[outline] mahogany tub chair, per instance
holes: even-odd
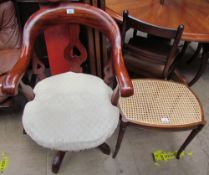
[[[180,75],[179,71],[175,70],[175,66],[176,62],[175,61],[179,52],[178,47],[184,27],[183,25],[179,25],[177,29],[172,29],[164,28],[152,25],[136,19],[128,14],[128,11],[124,10],[123,14],[122,32],[123,52],[125,61],[128,71],[137,77],[140,77],[166,79],[170,78],[173,74],[176,75],[183,79],[183,76],[179,76]],[[126,34],[129,29],[134,29],[133,35],[127,43],[125,42]],[[137,31],[143,33],[148,36],[137,35]]]
[[[176,82],[165,80],[147,78],[140,79],[133,79],[132,81],[134,88],[134,95],[130,97],[126,98],[120,98],[118,104],[120,111],[121,116],[119,133],[114,154],[113,155],[114,159],[116,157],[118,152],[126,129],[128,125],[133,125],[150,129],[160,129],[166,131],[171,131],[192,130],[191,134],[187,138],[183,144],[179,149],[175,158],[179,159],[182,152],[190,142],[203,127],[205,124],[204,115],[203,111],[202,106],[198,98],[194,93],[188,86],[181,78],[175,78],[180,82]],[[178,30],[164,31],[148,24],[135,22],[135,19],[129,18],[125,11],[124,16],[125,20],[123,22],[128,24],[122,25],[132,26],[140,28],[144,30],[148,30],[153,33],[156,31],[161,34],[174,37],[176,32],[177,38],[174,42],[174,46],[169,55],[172,55],[176,47],[181,35],[183,28],[181,25]],[[169,73],[169,69],[166,68],[173,62],[169,61],[169,62],[165,64],[162,74],[166,75]],[[157,55],[153,54],[153,57],[156,57],[156,63],[166,63],[161,60],[157,59]],[[138,56],[143,56],[143,53],[147,54],[145,51]],[[125,28],[123,27],[123,35]],[[140,67],[138,71],[141,71]],[[137,65],[137,61],[135,64]]]
[[[19,60],[12,70],[8,74],[5,79],[2,88],[4,93],[12,95],[17,89],[22,76],[26,72],[32,52],[35,40],[38,34],[46,29],[58,24],[65,24],[69,25],[70,40],[64,52],[65,58],[69,61],[70,69],[69,71],[61,74],[55,75],[38,82],[34,89],[34,99],[26,104],[23,115],[23,125],[26,132],[35,142],[44,147],[58,151],[52,163],[52,172],[57,173],[64,156],[67,151],[77,151],[99,147],[104,153],[109,154],[110,150],[107,144],[105,144],[106,139],[110,137],[116,128],[119,120],[119,109],[116,107],[119,94],[123,97],[127,97],[133,94],[133,88],[125,67],[122,56],[121,47],[121,40],[119,28],[113,19],[103,11],[87,4],[73,3],[69,3],[55,7],[47,7],[38,11],[32,15],[25,25],[23,35],[23,40],[21,56]],[[104,34],[111,43],[112,52],[111,57],[108,62],[104,67],[104,81],[100,78],[96,76],[82,73],[81,64],[86,61],[87,57],[86,50],[79,40],[79,25],[84,25],[98,30]],[[114,91],[108,86],[114,78],[116,85]]]

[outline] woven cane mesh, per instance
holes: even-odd
[[[152,80],[145,80],[142,79],[138,80],[133,80],[134,91],[134,95],[130,97],[126,98],[120,98],[119,102],[119,106],[121,110],[122,116],[126,118],[129,121],[140,123],[144,123],[150,125],[181,125],[190,124],[201,121],[201,110],[200,105],[193,93],[185,86],[178,83],[170,82],[166,81]]]

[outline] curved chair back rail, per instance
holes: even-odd
[[[124,43],[125,41],[126,31],[130,29],[131,28],[135,30],[135,32],[138,31],[144,32],[148,34],[162,38],[169,39],[169,40],[173,39],[173,45],[172,43],[171,48],[169,51],[163,72],[163,77],[167,77],[166,78],[172,73],[174,64],[175,64],[175,56],[178,46],[179,43],[181,39],[182,33],[183,35],[184,25],[178,25],[176,29],[164,28],[148,23],[141,21],[129,15],[128,11],[126,9],[123,13],[122,35],[122,42]]]
[[[122,96],[129,96],[133,94],[133,87],[126,70],[123,60],[121,50],[121,41],[120,32],[118,27],[116,23],[108,14],[101,10],[87,4],[75,3],[70,3],[67,5],[56,7],[49,7],[38,11],[32,15],[25,25],[23,35],[23,44],[20,59],[17,63],[12,70],[4,80],[2,88],[3,92],[9,94],[14,94],[17,89],[19,82],[27,68],[30,60],[35,40],[39,33],[46,29],[48,27],[52,25],[61,24],[81,24],[97,29],[107,36],[111,44],[112,50],[112,54],[111,56],[113,65],[117,80],[119,84],[119,89]]]

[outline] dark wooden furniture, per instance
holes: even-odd
[[[70,64],[70,68],[69,70],[77,72],[82,72],[81,65],[87,58],[87,52],[81,43],[79,39],[79,25],[84,25],[96,29],[101,32],[107,37],[111,44],[112,51],[111,58],[108,59],[104,67],[104,79],[107,84],[111,84],[111,81],[117,80],[116,87],[114,90],[112,98],[112,104],[116,105],[118,100],[119,94],[123,97],[127,97],[133,95],[133,87],[128,75],[123,61],[121,49],[121,38],[119,29],[117,25],[113,19],[107,14],[103,11],[97,8],[90,6],[86,4],[75,3],[63,4],[56,6],[49,6],[34,13],[27,22],[24,28],[23,37],[22,51],[19,60],[5,78],[2,85],[2,91],[6,94],[10,95],[14,95],[17,90],[19,86],[19,82],[26,71],[28,67],[32,53],[35,40],[39,34],[39,33],[52,26],[59,24],[71,24],[68,28],[69,34],[69,42],[64,49],[64,54],[66,59]],[[53,172],[57,173],[63,158],[67,150],[59,150],[56,156],[53,161],[52,168]],[[105,143],[98,147],[105,153],[109,153],[109,148]],[[92,63],[92,58],[88,58]]]
[[[208,50],[209,52],[208,46],[204,43],[209,43],[209,10],[208,12],[209,6],[209,2],[206,0],[198,0],[200,1],[192,0],[180,0],[164,1],[164,3],[160,3],[160,1],[146,0],[137,1],[133,0],[106,0],[106,12],[108,13],[119,22],[122,22],[123,16],[122,17],[123,10],[127,9],[130,13],[130,15],[140,20],[157,26],[169,28],[176,28],[180,24],[184,24],[184,31],[181,39],[185,41],[193,41],[197,42],[202,43],[204,50],[202,57],[200,66],[196,74],[189,84],[190,85],[194,84],[200,77],[204,71],[206,66],[205,65],[208,61]]]
[[[181,153],[195,136],[202,128],[205,124],[203,110],[198,98],[196,96],[187,86],[187,84],[182,84],[154,79],[133,79],[134,91],[135,92],[133,96],[126,99],[122,98],[119,101],[119,106],[121,113],[120,129],[116,146],[113,156],[115,158],[118,152],[127,126],[132,125],[148,128],[157,129],[162,129],[166,131],[169,131],[193,129],[189,136],[178,151],[176,157],[180,158]],[[136,57],[125,59],[128,67],[135,72],[140,73],[140,71],[145,71],[147,77],[167,78],[171,76],[178,77],[180,74],[171,74],[177,47],[184,27],[180,25],[177,30],[163,29],[140,21],[128,15],[128,11],[124,11],[123,15],[122,34],[122,38],[124,42],[126,32],[130,27],[150,34],[152,39],[146,38],[141,39],[139,36],[135,35],[129,42],[129,44],[124,44],[124,52],[130,54],[134,53]],[[174,39],[173,46],[168,47],[167,40],[162,40],[160,44],[159,42],[160,38],[158,37],[163,37],[166,39]],[[162,46],[169,48],[166,55],[161,55],[162,51],[167,51]],[[153,39],[153,36],[157,36],[157,40]],[[142,43],[136,43],[141,40]],[[180,82],[184,82],[179,78]],[[143,40],[146,45],[143,45]],[[138,62],[137,58],[141,59]],[[158,68],[162,67],[161,70]],[[159,47],[157,45],[159,43]],[[153,48],[149,47],[153,46]]]
[[[184,26],[180,24],[177,29],[173,29],[161,28],[145,22],[136,19],[129,15],[128,16],[128,11],[124,11],[123,14],[122,33],[122,37],[124,53],[124,57],[127,68],[130,72],[134,72],[134,74],[141,75],[145,77],[149,77],[156,78],[166,79],[170,77],[175,67],[175,60],[178,54],[178,45],[180,41],[183,32]],[[134,29],[134,35],[127,43],[125,42],[126,34],[129,29]],[[136,31],[142,32],[147,34],[149,36],[144,36],[136,35]]]
[[[176,156],[178,160],[181,156],[182,152],[203,127],[205,125],[204,114],[201,103],[197,97],[188,86],[179,83],[171,82],[163,80],[151,79],[133,79],[132,81],[134,88],[134,95],[126,99],[120,98],[118,106],[119,106],[121,113],[120,129],[113,157],[114,159],[117,155],[125,132],[128,126],[132,125],[149,129],[163,130],[168,132],[169,131],[176,131],[193,130],[179,149]]]

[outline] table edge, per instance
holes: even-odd
[[[182,38],[181,39],[185,41],[190,41],[204,43],[209,43],[209,34],[201,34],[193,33],[183,32]],[[123,17],[114,11],[110,9],[107,7],[106,6],[105,10],[107,13],[119,23],[122,23]]]

